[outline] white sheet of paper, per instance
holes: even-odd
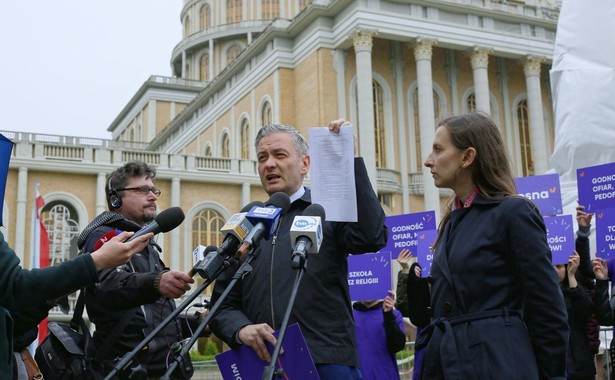
[[[320,204],[325,209],[327,221],[355,222],[358,220],[357,211],[354,169],[354,139],[352,126],[342,126],[339,133],[330,132],[327,128],[308,128],[308,134],[310,143],[311,171],[311,183],[310,181],[312,203]]]

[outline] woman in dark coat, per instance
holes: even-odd
[[[431,170],[436,187],[452,189],[455,194],[439,225],[439,235],[434,245],[430,289],[424,282],[408,281],[409,292],[423,292],[415,299],[431,299],[431,323],[427,324],[417,339],[417,348],[425,347],[422,379],[511,379],[565,379],[566,356],[568,337],[567,314],[556,274],[551,263],[551,253],[547,242],[544,222],[537,208],[527,199],[517,196],[505,147],[495,123],[487,116],[477,112],[445,119],[437,128],[432,151],[424,164]]]

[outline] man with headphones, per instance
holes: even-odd
[[[103,373],[108,373],[113,367],[113,360],[132,350],[139,343],[175,309],[175,299],[183,295],[190,287],[194,280],[183,272],[168,270],[160,257],[161,249],[152,239],[149,245],[126,264],[113,269],[101,270],[99,274],[100,282],[86,289],[85,301],[89,316],[96,326],[94,337],[96,350],[93,354],[95,366]],[[162,191],[154,186],[155,169],[140,161],[132,161],[117,169],[109,176],[105,190],[109,210],[98,215],[84,230],[78,238],[78,246],[83,252],[91,251],[118,231],[137,231],[156,217],[157,209],[156,202]],[[170,348],[185,336],[189,336],[189,330],[183,321],[177,319],[158,334],[136,358],[138,365],[147,371],[147,376],[159,378],[166,372],[166,365],[170,358]]]

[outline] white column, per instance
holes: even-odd
[[[182,57],[181,78],[184,79],[188,79],[186,75],[186,52],[184,49],[182,52]]]
[[[431,40],[417,39],[414,49],[414,56],[416,61],[418,89],[418,103],[419,113],[421,158],[424,162],[431,151],[433,142],[435,135],[435,118],[433,96],[433,89],[432,70],[431,63],[433,46],[436,42]],[[435,210],[438,220],[440,216],[440,200],[439,191],[435,185],[429,169],[423,165],[422,168],[424,191],[425,210]]]
[[[356,58],[358,119],[357,121],[358,125],[359,152],[363,158],[367,169],[369,179],[373,187],[375,192],[377,192],[377,175],[375,153],[375,141],[373,99],[372,71],[371,52],[373,44],[372,39],[376,32],[362,29],[357,29],[351,36],[354,46]]]
[[[344,119],[347,119],[346,114],[347,107],[346,100],[346,82],[345,78],[346,70],[346,65],[345,52],[341,49],[336,49],[332,51],[333,59],[333,63],[334,69],[336,73],[336,86],[337,92],[338,110],[337,117]]]
[[[15,241],[14,248],[15,252],[20,259],[23,267],[25,264],[24,258],[25,254],[25,232],[26,220],[27,198],[28,186],[27,188],[28,173],[28,169],[24,167],[20,167],[18,171],[17,196],[16,214],[15,237]]]
[[[106,197],[105,189],[107,182],[106,172],[99,172],[97,176],[96,191],[96,206],[95,213],[96,211],[96,216],[109,209],[108,208]]]
[[[241,203],[242,207],[250,203],[251,195],[251,188],[250,184],[246,182],[242,184],[241,193]]]
[[[541,62],[541,58],[528,56],[524,60],[524,72],[526,79],[526,83],[528,98],[528,108],[530,128],[530,135],[534,168],[534,175],[544,174],[549,169],[549,155],[547,143],[547,138],[545,130],[540,79]]]
[[[397,113],[398,137],[399,135],[398,143],[402,192],[402,213],[410,213],[409,190],[408,166],[407,137],[406,132],[408,125],[405,117],[404,96],[403,68],[404,64],[401,46],[399,42],[393,42],[393,62],[395,86],[395,90]]]
[[[175,228],[169,232],[170,236],[170,250],[169,254],[170,258],[170,268],[176,270],[180,267],[180,246],[180,228]],[[179,207],[180,205],[181,182],[179,177],[172,177],[171,183],[170,206],[173,207]],[[185,249],[183,270],[190,270],[192,267],[191,251]],[[194,247],[190,247],[191,250]]]
[[[471,64],[473,71],[473,79],[475,92],[476,106],[476,110],[485,112],[485,113],[490,114],[489,90],[488,70],[489,55],[490,51],[482,48],[475,48],[471,53]]]

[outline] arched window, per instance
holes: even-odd
[[[519,135],[519,145],[521,156],[522,176],[529,176],[534,174],[534,168],[533,164],[529,124],[527,101],[523,100],[517,105],[517,115]]]
[[[209,76],[209,55],[210,54],[206,53],[201,56],[200,61],[200,72],[199,79],[202,81],[207,81]]]
[[[185,19],[184,20],[184,37],[186,37],[190,35],[191,31],[191,20],[189,15],[186,15]]]
[[[280,13],[280,9],[279,0],[262,0],[262,18],[266,20],[271,20],[279,17]]]
[[[226,53],[227,59],[227,65],[231,63],[241,52],[242,50],[241,46],[237,45],[232,45],[227,51],[227,55]]]
[[[41,219],[49,238],[50,245],[49,249],[50,265],[57,265],[71,258],[76,257],[78,253],[77,240],[79,233],[79,226],[78,221],[73,219],[72,215],[77,215],[76,210],[71,206],[59,201],[48,203],[43,209],[41,215]]]
[[[227,0],[226,5],[226,23],[238,23],[242,21],[242,0]]]
[[[212,152],[211,146],[209,145],[208,144],[205,148],[205,154],[204,152],[205,157],[212,157],[213,153]]]
[[[206,3],[206,4],[201,7],[199,12],[200,30],[202,30],[207,29],[211,27],[211,9],[210,5]]]
[[[192,221],[192,246],[205,245],[213,245],[217,246],[221,245],[224,236],[219,232],[221,228],[225,223],[225,219],[216,210],[210,209],[204,209],[195,215]]]
[[[185,64],[185,75],[184,79],[191,79],[191,74],[190,76],[191,70],[190,61],[186,61]]]
[[[250,158],[250,142],[249,127],[249,123],[247,119],[242,120],[241,129],[241,158],[247,160]]]
[[[230,158],[230,140],[229,136],[226,132],[222,137],[221,148],[221,156],[225,158]]]
[[[414,134],[415,157],[416,161],[416,172],[422,172],[423,162],[421,147],[421,140],[419,112],[418,95],[418,88],[413,91]],[[440,117],[440,101],[436,91],[434,90],[433,94],[434,120],[438,120]]]
[[[261,115],[261,126],[264,126],[272,123],[272,110],[271,105],[268,101],[263,104]]]
[[[475,93],[473,93],[468,96],[466,104],[467,110],[467,112],[472,112],[476,111],[476,98]]]

